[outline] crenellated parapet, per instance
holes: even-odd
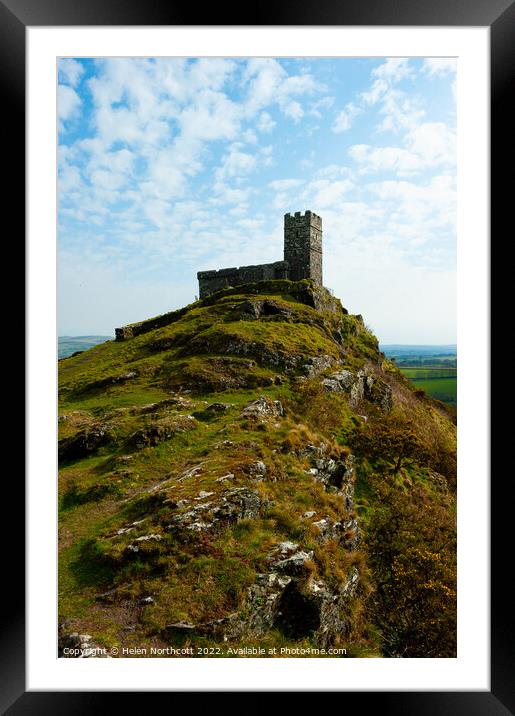
[[[268,280],[273,280],[287,278],[288,265],[284,260],[272,263],[266,264],[227,268],[216,270],[198,272],[197,276],[199,283],[199,298],[201,299],[221,289],[231,286]]]

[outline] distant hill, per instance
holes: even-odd
[[[410,356],[414,355],[418,356],[429,355],[455,355],[457,351],[457,347],[456,344],[433,345],[389,344],[380,344],[380,348],[388,357],[397,356]]]
[[[88,336],[58,336],[58,358],[60,359],[68,357],[77,352],[87,350],[94,346],[109,340],[112,340],[113,336],[90,335]]]

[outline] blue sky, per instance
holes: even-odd
[[[59,118],[58,327],[59,335],[112,334],[116,326],[150,317],[192,302],[197,292],[196,270],[274,261],[282,258],[284,212],[311,210],[322,216],[324,236],[324,282],[351,312],[361,313],[382,343],[455,343],[456,157],[455,60],[386,58],[288,59],[256,58],[246,59],[111,58],[59,60],[58,114]]]

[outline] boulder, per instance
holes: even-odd
[[[322,384],[327,391],[334,392],[347,393],[349,396],[349,404],[356,409],[363,400],[367,400],[377,405],[385,412],[389,412],[393,407],[392,391],[390,387],[383,379],[376,375],[369,373],[366,369],[362,369],[355,374],[348,370],[344,370],[334,373],[322,380]]]
[[[333,356],[325,355],[318,356],[314,356],[307,358],[302,367],[304,374],[311,378],[316,376],[331,366],[334,362]]]
[[[83,458],[95,452],[101,447],[107,444],[112,437],[110,430],[107,426],[97,426],[84,429],[69,438],[65,438],[60,441],[58,447],[58,455],[60,461],[69,461]]]
[[[187,431],[195,428],[196,424],[195,418],[189,415],[168,419],[164,419],[159,422],[152,423],[134,432],[128,439],[128,445],[137,449],[156,445],[165,440],[171,439],[178,433]]]
[[[356,551],[359,545],[360,539],[359,525],[357,519],[353,518],[335,521],[327,517],[322,518],[322,519],[312,522],[313,526],[319,531],[318,541],[324,543],[330,540],[335,540],[349,551]]]
[[[246,467],[246,471],[248,472],[250,479],[256,482],[263,480],[267,472],[266,464],[263,461],[259,460],[258,461],[251,463]]]
[[[256,492],[246,487],[238,487],[225,490],[215,499],[208,502],[200,503],[173,517],[167,527],[168,530],[184,534],[199,532],[206,533],[215,533],[241,520],[257,518],[264,507],[262,497]]]
[[[321,382],[327,390],[334,392],[349,392],[355,381],[355,376],[350,370],[342,370],[332,374]]]
[[[284,410],[280,400],[272,400],[264,396],[260,396],[259,398],[248,403],[242,410],[242,415],[246,417],[255,417],[260,418],[269,416],[280,417],[284,416]]]

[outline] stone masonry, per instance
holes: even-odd
[[[307,278],[315,281],[318,285],[322,285],[322,218],[309,210],[302,214],[296,211],[294,215],[287,213],[284,217],[284,260],[266,264],[228,268],[208,271],[201,271],[197,273],[199,284],[199,299],[204,298],[217,291],[227,287],[267,280],[282,279],[299,280]]]

